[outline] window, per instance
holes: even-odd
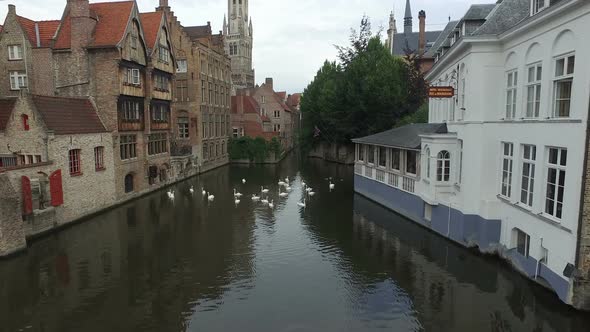
[[[359,144],[358,147],[358,155],[357,160],[363,162],[365,159],[365,146],[361,144]]]
[[[170,113],[170,109],[168,104],[166,103],[153,103],[151,109],[152,107],[152,121],[155,122],[168,122],[168,118]]]
[[[536,153],[536,147],[533,145],[523,145],[522,148],[522,161],[523,159],[522,170],[521,197],[520,202],[527,206],[532,207],[533,201],[534,186]]]
[[[387,149],[383,147],[379,147],[378,149],[379,157],[378,162],[380,167],[386,167],[387,159]]]
[[[165,63],[169,63],[170,53],[170,52],[166,46],[160,45],[159,48],[159,61],[161,61]]]
[[[74,150],[69,150],[69,169],[70,175],[79,175],[81,174],[80,155],[80,149],[72,149]]]
[[[502,143],[503,152],[502,167],[502,180],[501,182],[502,186],[501,191],[501,195],[505,197],[510,197],[511,195],[512,170],[513,166],[513,143]]]
[[[27,155],[27,164],[34,164],[34,160],[33,155]]]
[[[265,96],[261,96],[261,100],[264,105],[265,102],[265,98],[266,100]]]
[[[185,101],[189,101],[188,91],[187,80],[176,80],[176,100],[181,102]]]
[[[374,164],[375,162],[375,150],[374,146],[369,145],[367,151],[368,149],[368,163],[370,164]]]
[[[29,123],[29,119],[28,115],[24,114],[20,117],[22,117],[23,126],[23,130],[25,131],[29,131],[30,129]]]
[[[127,174],[124,179],[124,183],[125,193],[129,193],[134,191],[134,178],[132,174]]]
[[[390,167],[394,170],[400,171],[401,169],[401,150],[397,149],[392,149],[390,154],[390,158],[391,162],[390,163]]]
[[[238,138],[239,136],[238,128],[233,128],[233,132],[232,134],[233,138]]]
[[[42,162],[42,158],[41,155],[36,155],[35,157],[35,161],[36,163],[40,163]]]
[[[104,170],[105,169],[104,162],[104,147],[100,146],[102,147],[96,147],[94,148],[95,168],[96,171]]]
[[[170,80],[169,78],[162,75],[155,74],[154,76],[155,86],[155,90],[167,92],[169,91],[169,86]]]
[[[449,182],[450,178],[450,153],[447,151],[440,151],[437,156],[437,181],[442,182]]]
[[[556,59],[555,63],[556,65],[554,83],[554,110],[553,117],[570,117],[571,96],[575,62],[575,56],[571,55],[569,56],[563,57]]]
[[[177,68],[176,72],[179,73],[186,73],[188,69],[187,66],[187,61],[186,59],[182,59],[177,61]]]
[[[137,44],[138,38],[134,31],[130,36],[130,44],[132,49],[135,50],[137,49]]]
[[[432,205],[425,203],[424,204],[424,219],[427,221],[431,221],[432,219]]]
[[[168,152],[167,145],[167,135],[164,133],[157,133],[159,134],[154,134],[148,135],[148,155],[153,155],[160,154]]]
[[[525,257],[529,257],[530,237],[529,235],[522,231],[518,229],[515,229],[516,235],[516,248],[518,253],[519,253]]]
[[[517,96],[517,91],[518,75],[517,71],[507,72],[507,77],[506,100],[506,110],[505,119],[511,119],[515,118],[516,114]]]
[[[139,69],[126,68],[126,76],[124,82],[131,85],[140,85],[141,83],[140,73]]]
[[[209,104],[213,104],[214,102],[214,98],[213,93],[214,95],[213,84],[211,83],[208,84],[209,92],[209,98],[208,100]]]
[[[545,9],[545,1],[547,0],[532,0],[532,3],[531,14],[534,15]]]
[[[209,158],[209,152],[207,144],[203,144],[203,159],[206,160]]]
[[[119,104],[120,109],[119,114],[124,122],[140,122],[140,116],[141,102],[138,100],[120,100]]]
[[[281,130],[281,125],[279,124],[274,124],[273,127],[273,131],[278,132],[282,131]]]
[[[564,196],[565,183],[567,160],[567,150],[562,148],[549,148],[547,167],[547,183],[545,207],[545,213],[559,219],[562,219]]]
[[[177,119],[178,129],[178,137],[182,139],[186,139],[189,138],[189,121],[188,117],[180,117]]]
[[[417,160],[418,152],[416,151],[408,151],[410,150],[406,151],[406,173],[413,174],[411,175],[416,175],[417,173]]]
[[[23,55],[22,46],[20,45],[11,45],[9,46],[8,47],[8,59],[11,60],[21,60],[23,59]]]
[[[9,76],[10,76],[10,89],[13,90],[19,90],[22,88],[26,88],[28,85],[26,72],[12,71]]]
[[[541,89],[542,69],[542,65],[539,63],[528,67],[527,88],[527,100],[526,111],[525,118],[538,118],[540,109]]]
[[[274,111],[274,117],[276,118],[280,118],[281,116],[280,111]]]
[[[120,136],[120,144],[119,142],[120,150],[120,156],[121,160],[125,160],[135,158],[137,157],[136,148],[137,143],[136,140],[136,135],[124,135]]]

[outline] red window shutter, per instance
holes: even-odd
[[[55,170],[50,176],[50,187],[51,201],[51,205],[55,207],[63,205],[63,196],[62,181],[62,177],[61,170]]]
[[[23,122],[23,126],[25,131],[28,131],[30,129],[29,124],[29,122],[28,115],[24,114],[22,116]]]
[[[28,215],[32,214],[33,210],[32,199],[32,193],[30,180],[27,176],[22,176],[21,179],[22,187],[23,209],[23,215]]]

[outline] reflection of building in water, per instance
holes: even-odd
[[[525,280],[503,268],[499,269],[495,262],[489,262],[422,229],[400,216],[356,194],[354,202],[353,234],[355,239],[364,243],[360,247],[365,248],[373,259],[379,259],[382,263],[391,267],[391,275],[383,278],[395,280],[397,285],[413,300],[412,306],[420,309],[418,317],[425,330],[458,331],[488,331],[491,325],[493,331],[578,331],[585,322],[576,322],[572,323],[560,316],[559,309],[564,310],[554,298],[545,293],[541,293]]]

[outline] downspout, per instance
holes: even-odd
[[[535,274],[535,280],[536,280],[539,274],[539,270],[541,257],[540,256],[537,260]],[[541,236],[540,241],[541,254],[543,253],[542,251],[544,247],[543,246],[543,239]]]
[[[587,113],[586,130],[586,137],[584,155],[584,166],[582,174],[580,202],[579,211],[579,215],[577,235],[575,265],[577,269],[580,265],[581,261],[580,252],[580,244],[582,236],[583,216],[583,210],[585,194],[585,190],[587,183],[588,157],[589,148],[590,140],[590,116],[587,115],[590,114],[590,97],[589,100],[589,106],[588,104],[589,113]]]

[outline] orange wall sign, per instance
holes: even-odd
[[[429,93],[428,91],[429,98],[450,98],[454,97],[454,88],[450,86],[433,86],[429,88]]]

